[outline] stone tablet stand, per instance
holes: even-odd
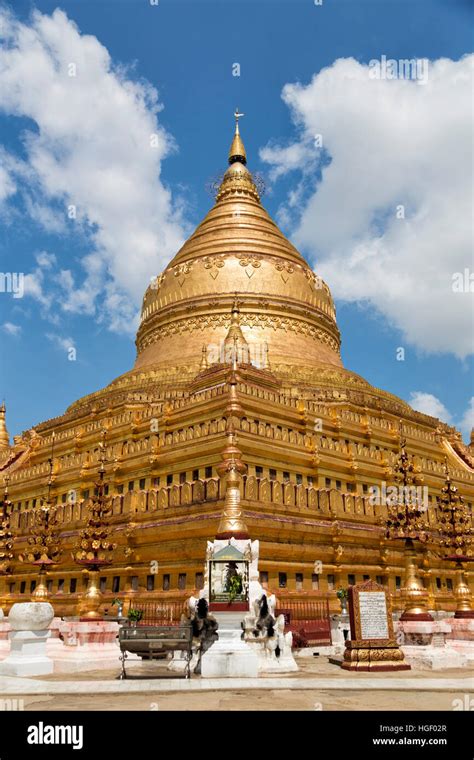
[[[350,587],[348,596],[351,637],[346,643],[344,658],[341,664],[342,669],[361,671],[394,671],[409,670],[411,666],[404,661],[404,654],[398,645],[394,634],[390,601],[388,590],[383,586],[372,581]]]

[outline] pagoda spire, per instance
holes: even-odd
[[[229,200],[250,201],[255,201],[260,204],[260,196],[255,182],[247,167],[247,157],[245,148],[240,133],[238,120],[244,115],[236,108],[235,115],[235,130],[228,156],[229,167],[227,169],[216,193],[216,204]]]
[[[6,425],[6,407],[4,401],[0,406],[0,451],[4,451],[10,448],[9,435]]]
[[[237,107],[234,113],[235,121],[235,131],[228,158],[230,164],[237,162],[239,162],[245,165],[247,161],[245,148],[239,132],[239,120],[244,114],[239,112]]]

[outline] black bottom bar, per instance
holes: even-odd
[[[249,711],[207,712],[172,712],[158,709],[145,712],[133,711],[128,712],[8,711],[0,712],[0,760],[17,760],[24,757],[90,758],[113,757],[173,756],[175,752],[180,756],[189,752],[194,755],[199,746],[204,752],[226,748],[226,754],[243,756],[249,752],[251,745],[272,748],[272,754],[288,756],[288,751],[307,754],[341,757],[344,752],[350,760],[354,757],[449,758],[456,760],[471,760],[473,756],[471,743],[472,717],[469,710],[446,712],[330,712],[319,711],[297,712],[283,711],[274,713]],[[249,708],[253,700],[249,694]]]

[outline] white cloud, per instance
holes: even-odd
[[[264,161],[274,165],[270,172],[270,180],[274,181],[289,171],[297,169],[303,170],[307,170],[309,161],[312,168],[314,168],[315,161],[310,162],[311,156],[306,145],[299,143],[294,143],[285,147],[268,145],[260,150],[260,158]]]
[[[420,391],[413,391],[411,394],[408,402],[415,410],[439,419],[444,422],[450,424],[452,423],[452,417],[448,410],[438,398],[432,394]]]
[[[42,227],[49,233],[56,234],[65,233],[66,227],[61,211],[50,207],[46,204],[30,197],[25,192],[24,196],[25,208],[28,215],[32,220]]]
[[[35,269],[33,273],[25,274],[24,277],[24,295],[29,296],[38,301],[41,305],[47,309],[52,305],[52,295],[46,294],[43,288],[43,274],[41,269]]]
[[[113,64],[105,47],[93,35],[83,35],[63,11],[57,10],[50,16],[34,11],[28,24],[22,23],[4,9],[0,9],[0,40],[4,43],[0,55],[0,107],[6,114],[30,118],[35,124],[35,129],[22,134],[27,161],[11,156],[9,161],[10,183],[17,182],[22,190],[25,207],[35,221],[49,231],[59,232],[64,229],[86,233],[91,243],[89,252],[81,262],[86,274],[73,287],[64,289],[61,304],[68,311],[91,313],[95,310],[116,329],[129,328],[150,277],[160,271],[183,242],[184,224],[170,193],[160,178],[161,162],[174,150],[173,139],[158,122],[158,114],[162,107],[156,90],[147,82],[134,80],[124,68]],[[0,191],[7,195],[12,192],[12,185],[0,175]]]
[[[442,58],[430,64],[428,81],[423,86],[412,80],[377,80],[369,78],[368,67],[350,59],[340,59],[314,77],[308,85],[287,84],[282,93],[299,131],[299,138],[279,152],[273,144],[261,151],[261,158],[273,164],[273,178],[297,168],[301,173],[299,194],[283,207],[279,218],[291,223],[293,241],[316,262],[316,271],[324,277],[338,299],[368,303],[404,334],[406,341],[427,352],[449,352],[463,358],[472,352],[472,294],[452,292],[453,274],[472,266],[471,186],[472,74],[473,55],[457,61]],[[315,148],[315,135],[322,134],[324,151]],[[405,219],[397,218],[397,206],[405,208]]]
[[[461,417],[454,417],[445,406],[440,399],[432,394],[421,391],[412,391],[408,402],[414,409],[425,414],[435,417],[448,424],[453,425],[460,430],[465,441],[469,441],[471,431],[474,427],[474,395],[470,398],[468,405]]]
[[[0,203],[4,202],[8,198],[15,193],[16,189],[16,185],[12,177],[9,173],[5,167],[0,165]]]
[[[46,251],[40,251],[35,257],[37,262],[39,266],[46,269],[49,269],[58,262],[55,255]]]
[[[14,336],[18,336],[21,332],[22,330],[21,326],[10,322],[6,322],[2,324],[2,329],[6,334]]]
[[[57,348],[63,350],[67,352],[75,348],[75,343],[73,338],[67,337],[63,337],[57,334],[47,333],[46,336]]]

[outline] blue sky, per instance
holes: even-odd
[[[462,94],[448,84],[444,65],[433,68],[434,83],[421,88],[416,82],[398,93],[385,81],[379,100],[372,101],[360,76],[371,59],[406,58],[450,59],[457,68],[472,49],[468,3],[462,0],[384,1],[324,0],[322,7],[309,0],[233,2],[161,0],[155,8],[146,0],[77,0],[33,3],[17,0],[8,7],[23,30],[33,25],[32,8],[49,17],[58,6],[76,26],[81,38],[91,34],[108,52],[120,82],[140,82],[145,89],[142,123],[149,124],[150,85],[156,88],[161,109],[155,116],[163,132],[156,162],[157,179],[130,170],[130,177],[149,183],[147,197],[156,190],[161,230],[166,228],[168,241],[142,270],[157,274],[172,255],[174,242],[194,228],[213,203],[204,186],[210,177],[224,170],[236,104],[246,114],[241,124],[251,169],[266,174],[268,187],[263,203],[316,268],[327,266],[322,272],[336,295],[344,364],[376,385],[409,400],[414,394],[423,411],[440,411],[449,421],[468,429],[473,373],[472,356],[456,335],[472,333],[465,292],[454,302],[448,286],[436,280],[440,260],[448,272],[472,266],[464,237],[453,232],[465,227],[464,206],[431,196],[433,184],[450,183],[461,196],[469,157],[446,159],[466,135],[457,136],[457,125],[464,117]],[[133,336],[124,326],[139,303],[141,269],[136,270],[137,283],[121,257],[112,253],[114,218],[124,224],[122,210],[115,211],[111,200],[104,209],[88,184],[92,175],[76,176],[93,156],[85,146],[81,164],[64,177],[46,162],[51,150],[57,157],[94,127],[95,107],[87,108],[87,92],[81,95],[78,119],[67,121],[70,103],[52,98],[53,76],[30,88],[20,61],[9,62],[17,84],[0,99],[0,157],[17,190],[13,193],[6,177],[1,215],[0,250],[2,272],[39,273],[41,287],[16,300],[11,293],[0,293],[0,394],[6,398],[9,430],[12,435],[63,412],[72,401],[101,387],[132,367],[135,354]],[[380,242],[378,223],[394,199],[407,204],[412,249],[406,251],[408,233],[383,226],[388,294],[376,297],[357,280],[355,296],[347,296],[344,257],[356,249],[367,257]],[[357,135],[366,134],[362,115],[375,113],[382,102],[392,124],[404,97],[414,103],[412,132],[396,131],[393,150],[374,134],[373,150],[387,186],[405,159],[407,181],[397,178],[397,190],[377,202],[378,185],[358,187],[374,156]],[[354,137],[346,172],[353,186],[342,207],[335,202],[348,184],[321,170],[321,155],[312,152],[309,138],[315,119],[322,124],[334,169],[343,161],[354,117]],[[417,241],[425,257],[397,301],[398,286],[407,271],[398,271],[395,246],[400,245],[400,270],[407,258],[417,259]],[[92,304],[74,291],[84,292],[84,258],[100,246],[106,253],[93,257],[95,297]],[[439,206],[445,216],[444,230],[454,237],[430,258],[431,240],[439,243],[440,232],[425,220]],[[70,178],[74,177],[76,196],[84,198],[80,225],[64,219]],[[460,118],[446,125],[445,150],[440,157],[438,133],[432,132],[448,110]],[[137,127],[130,109],[124,112],[116,145],[123,146],[130,117],[130,135]],[[366,192],[360,216],[370,218],[363,230],[350,213],[351,205]],[[97,127],[110,130],[110,161],[115,140],[113,122],[106,114]],[[327,67],[331,95],[324,96],[322,79],[311,80]],[[341,215],[347,218],[347,237],[334,238],[334,229],[341,226]],[[106,133],[98,144],[101,161],[109,160]],[[439,108],[443,86],[454,104]],[[352,104],[357,80],[360,88],[360,108]],[[446,330],[436,320],[455,313]],[[97,80],[108,69],[97,57]],[[55,133],[54,120],[65,121],[60,137]],[[111,316],[115,303],[122,316],[118,325]],[[405,348],[405,361],[395,360],[397,347]],[[301,159],[293,165],[288,149],[296,150]],[[76,350],[76,361],[67,360],[71,343]],[[232,76],[232,65],[240,63],[240,77]],[[460,252],[448,264],[453,248]],[[65,61],[64,35],[60,55]],[[289,194],[298,191],[296,205]],[[37,140],[40,152],[31,153]]]

